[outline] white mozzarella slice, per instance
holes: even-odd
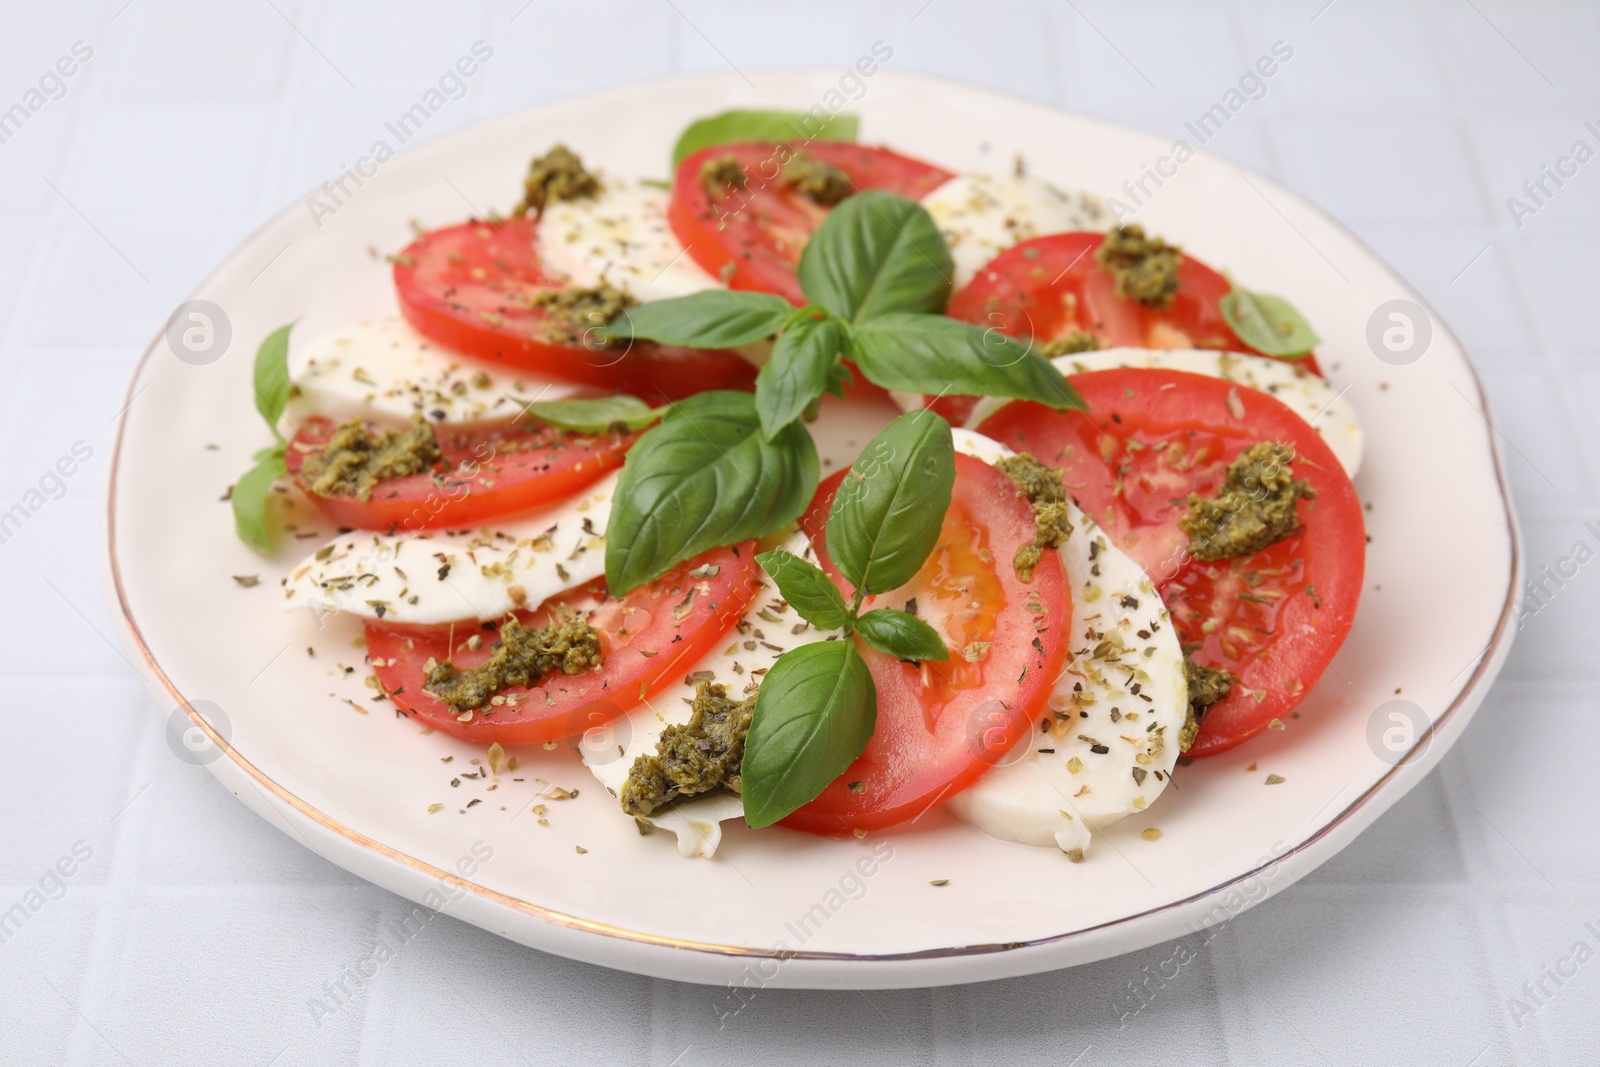
[[[1166,786],[1179,753],[1179,737],[1187,715],[1187,691],[1180,643],[1164,606],[1144,570],[1107,540],[1093,520],[1073,505],[1071,537],[1058,550],[1073,596],[1072,658],[1056,684],[1043,722],[992,771],[947,803],[955,815],[994,836],[1035,846],[1054,846],[1078,858],[1088,846],[1091,832],[1152,804]],[[991,463],[1011,453],[1003,445],[969,431],[956,430],[956,448]]]
[[[448,351],[423,338],[400,318],[385,318],[327,334],[302,347],[291,343],[288,361],[291,388],[284,418],[291,428],[313,414],[341,421],[358,417],[404,424],[417,411],[435,422],[462,423],[511,419],[522,409],[516,398],[554,400],[579,393],[580,387],[525,375],[511,375]]]
[[[309,607],[316,613],[344,612],[394,623],[434,624],[469,619],[494,619],[516,609],[533,608],[555,595],[604,575],[605,532],[620,471],[609,475],[578,496],[517,520],[471,532],[426,531],[405,536],[356,531],[333,539],[293,570],[286,586],[285,610]]]
[[[1270,394],[1314,426],[1352,478],[1359,471],[1364,451],[1364,434],[1351,401],[1326,380],[1290,362],[1256,355],[1193,349],[1151,349],[1119,347],[1058,357],[1052,362],[1064,374],[1125,367],[1168,369],[1221,378]],[[974,410],[968,424],[977,426],[1008,401],[985,397]]]
[[[667,216],[670,192],[638,182],[602,175],[602,190],[596,197],[555,202],[547,207],[539,222],[537,240],[541,265],[581,287],[594,287],[605,281],[626,291],[643,303],[719,287],[719,282],[694,262],[671,230]]]
[[[724,685],[728,696],[740,700],[757,690],[760,676],[784,652],[804,644],[840,637],[840,630],[820,631],[806,623],[781,600],[769,577],[762,576],[762,588],[756,592],[747,611],[719,649],[684,669],[684,678],[617,723],[588,732],[579,748],[590,769],[612,795],[618,797],[637,757],[655,752],[662,733],[668,726],[687,723],[699,680],[708,680]],[[650,816],[645,822],[676,835],[680,854],[686,857],[707,857],[715,854],[721,839],[720,822],[743,817],[742,798],[723,792],[682,800]],[[780,547],[813,563],[816,559],[808,537],[797,531]]]
[[[1021,242],[1043,235],[1069,231],[1105,230],[1112,221],[1102,201],[1092,194],[1065,192],[1039,178],[1024,174],[994,175],[975,173],[955,176],[925,196],[921,201],[946,239],[955,264],[954,289],[963,287],[995,256]]]

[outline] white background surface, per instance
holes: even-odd
[[[369,954],[378,928],[410,907],[331,866],[261,822],[166,746],[164,720],[115,648],[100,577],[99,523],[113,428],[135,357],[198,278],[259,222],[350,162],[478,39],[496,51],[468,92],[429,121],[428,136],[534,103],[616,81],[735,66],[759,86],[763,65],[847,65],[877,38],[896,49],[890,65],[972,80],[1176,136],[1278,38],[1296,55],[1210,146],[1278,178],[1332,210],[1395,264],[1450,321],[1482,369],[1523,518],[1530,574],[1600,540],[1600,438],[1591,413],[1600,396],[1592,295],[1600,281],[1600,161],[1586,166],[1518,229],[1505,200],[1582,137],[1598,149],[1600,13],[1594,6],[1445,0],[1435,3],[965,3],[721,3],[656,0],[586,4],[319,4],[250,0],[8,4],[0,36],[0,110],[81,39],[95,55],[0,151],[0,509],[15,503],[79,439],[94,455],[0,550],[5,740],[0,746],[0,912],[81,841],[94,856],[0,948],[0,1064],[736,1063],[1590,1063],[1600,1029],[1600,961],[1530,996],[1523,988],[1583,942],[1599,953],[1600,841],[1593,829],[1600,779],[1593,771],[1600,566],[1583,566],[1530,618],[1487,705],[1441,768],[1342,855],[1289,891],[1230,923],[1171,979],[1171,944],[1074,971],[979,986],[893,993],[764,991],[719,1029],[724,992],[613,973],[525,950],[445,917],[431,924],[330,1017],[315,1020],[307,1001]],[[1139,981],[1148,1006],[1124,1019]],[[1519,1026],[1510,998],[1536,1009]]]

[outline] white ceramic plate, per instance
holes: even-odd
[[[1478,384],[1462,348],[1434,315],[1428,350],[1406,366],[1378,360],[1367,338],[1375,308],[1419,296],[1336,222],[1267,179],[1210,156],[1184,161],[1135,218],[1254,287],[1290,295],[1325,339],[1320,358],[1367,423],[1369,457],[1357,484],[1369,508],[1368,586],[1350,639],[1288,729],[1185,769],[1149,812],[1100,837],[1088,863],[988,838],[938,810],[899,832],[842,841],[732,827],[716,860],[683,861],[666,833],[642,838],[567,749],[521,751],[520,781],[450,783],[482,752],[399,719],[364,687],[355,623],[278,613],[275,587],[310,541],[288,541],[273,560],[260,560],[236,539],[221,495],[267,438],[250,400],[252,351],[264,333],[295,318],[300,339],[395,309],[387,267],[368,250],[402,248],[414,217],[432,227],[513,203],[527,158],[559,139],[616,172],[664,177],[672,141],[688,120],[734,105],[811,107],[839,84],[839,72],[760,74],[759,92],[737,77],[712,75],[626,87],[553,104],[426,144],[387,163],[332,215],[315,220],[305,204],[291,205],[233,252],[193,294],[224,309],[233,335],[224,356],[204,366],[181,361],[159,335],[137,369],[111,475],[108,540],[112,596],[164,709],[178,709],[171,728],[176,752],[198,723],[216,746],[195,755],[249,806],[332,861],[391,890],[531,946],[608,966],[688,981],[810,987],[894,987],[978,981],[1060,968],[1147,946],[1235,914],[1325,862],[1417,782],[1459,736],[1508,650],[1519,563],[1515,522]],[[1057,184],[1112,195],[1172,151],[1170,142],[973,87],[880,71],[857,103],[864,137],[955,169],[1008,169],[1016,152]],[[846,462],[891,412],[864,408],[832,411],[816,431],[833,463]],[[577,800],[548,801],[548,826],[525,813],[548,783],[582,790]],[[1417,730],[1392,716],[1399,698],[1420,710]],[[242,589],[229,576],[257,573],[262,586]]]

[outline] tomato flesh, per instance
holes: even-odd
[[[686,158],[677,169],[669,211],[670,226],[696,263],[734,289],[763,291],[780,295],[801,307],[805,302],[795,271],[801,252],[830,209],[812,201],[781,180],[781,167],[795,152],[789,145],[769,142],[748,142],[708,147]],[[954,175],[942,169],[888,150],[847,142],[816,141],[804,145],[805,154],[847,172],[855,190],[882,189],[918,200]],[[731,155],[744,165],[747,187],[713,194],[700,177],[707,161]]]
[[[526,626],[547,626],[561,609],[571,610],[600,632],[603,658],[599,668],[576,676],[551,674],[532,687],[510,687],[496,695],[504,701],[474,710],[463,722],[462,713],[423,688],[430,661],[450,661],[461,671],[479,667],[490,659],[496,639],[493,621],[470,620],[448,626],[398,626],[369,621],[366,628],[367,650],[383,690],[400,710],[431,727],[465,740],[506,745],[534,744],[571,736],[621,717],[680,678],[683,668],[710,652],[742,615],[756,590],[762,587],[753,542],[711,550],[618,599],[608,595],[602,582],[593,582],[516,616]],[[467,644],[474,635],[480,638],[476,650]]]
[[[1178,266],[1179,287],[1170,308],[1152,308],[1117,295],[1115,279],[1095,258],[1106,235],[1096,232],[1073,232],[1040,237],[1017,245],[996,257],[949,301],[949,316],[994,329],[1011,336],[1048,342],[1078,331],[1093,334],[1105,348],[1124,346],[1154,349],[1214,349],[1264,355],[1246,344],[1229,326],[1219,304],[1232,288],[1225,276],[1186,253]],[[976,403],[975,397],[944,397],[930,406],[956,425],[963,425]],[[1314,354],[1297,361],[1320,374]]]
[[[313,494],[301,472],[307,455],[319,450],[337,430],[334,421],[316,416],[303,422],[285,454],[288,472],[324,514],[343,528],[389,531],[471,526],[567,499],[621,464],[637,433],[580,435],[538,423],[469,427],[436,426],[442,460],[432,472],[388,479],[376,485],[367,501],[353,495]]]
[[[1365,552],[1364,521],[1355,489],[1335,456],[1311,426],[1272,396],[1219,379],[1175,371],[1118,368],[1075,375],[1069,379],[1090,406],[1088,412],[1057,412],[1032,403],[1010,403],[984,422],[979,431],[1062,469],[1067,488],[1114,542],[1143,566],[1159,589],[1186,649],[1197,663],[1229,671],[1239,680],[1230,694],[1207,711],[1189,756],[1204,756],[1231,749],[1286,716],[1322,675],[1350,630],[1361,591]],[[1231,463],[1250,445],[1262,440],[1287,443],[1294,451],[1293,471],[1316,491],[1316,499],[1299,504],[1301,531],[1248,557],[1207,562],[1193,558],[1178,521],[1187,513],[1187,494],[1214,495]]]
[[[912,819],[976,781],[1004,752],[1030,735],[1062,667],[1070,638],[1070,599],[1061,567],[1052,554],[1036,569],[1032,583],[1021,583],[1010,564],[1016,549],[1034,538],[1033,510],[1003,474],[979,460],[958,454],[954,497],[937,547],[919,573],[905,587],[867,599],[865,605],[903,608],[914,598],[918,615],[939,631],[952,655],[946,663],[907,664],[857,642],[876,683],[878,713],[875,734],[859,758],[815,799],[782,821],[787,827],[825,835],[879,829]],[[815,544],[820,563],[846,595],[852,590],[827,557],[824,523],[838,486],[849,471],[840,471],[823,483],[803,524]]]
[[[544,272],[538,257],[536,220],[516,217],[496,222],[473,221],[421,234],[394,262],[394,280],[403,316],[418,333],[453,351],[549,378],[638,395],[653,402],[660,397],[675,399],[710,389],[752,389],[757,369],[735,351],[707,350],[635,341],[600,348],[595,331],[573,337],[530,302],[536,294],[563,286]]]

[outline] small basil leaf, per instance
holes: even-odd
[[[855,141],[860,123],[856,115],[847,113],[833,115],[784,111],[739,109],[728,111],[692,122],[680,136],[673,150],[673,167],[677,167],[684,159],[703,148],[723,144],[754,141],[826,140]]]
[[[1000,333],[939,315],[892,313],[864,322],[854,330],[851,351],[863,375],[883,388],[938,395],[946,393],[1033,400],[1054,408],[1085,408],[1083,400],[1057,369],[1023,343]]]
[[[267,520],[267,504],[275,481],[286,473],[284,444],[258,451],[254,457],[256,464],[235,483],[230,495],[230,501],[235,521],[236,531],[241,540],[260,553],[266,554],[272,551],[272,536]]]
[[[1230,328],[1250,347],[1266,355],[1284,358],[1300,358],[1307,354],[1321,341],[1296,309],[1282,297],[1235,288],[1221,299],[1220,308]]]
[[[822,630],[842,629],[850,622],[851,613],[840,591],[820,568],[780,548],[758,555],[756,560],[774,580],[782,597],[805,621]]]
[[[938,541],[944,517],[951,501],[955,472],[952,432],[946,420],[926,409],[902,415],[867,445],[842,482],[832,504],[826,528],[827,551],[835,566],[856,588],[871,596],[904,585],[917,573]]]
[[[254,387],[256,407],[275,435],[281,440],[276,427],[287,404],[289,389],[289,374],[287,364],[288,341],[293,322],[281,327],[266,336],[258,348],[254,365]]]
[[[728,290],[708,290],[703,292],[649,303],[625,310],[604,328],[607,337],[648,339],[662,343],[707,348],[729,348],[762,340],[779,330],[795,309],[787,300],[770,294]]]
[[[780,656],[761,683],[746,740],[741,772],[746,823],[757,828],[773,824],[813,799],[853,763],[872,736],[876,721],[876,694],[870,671],[851,640],[834,640],[803,645]]]
[[[881,190],[867,190],[839,202],[811,237],[798,263],[798,277],[807,299],[856,324],[890,312],[941,312],[949,295],[953,263],[944,240],[928,212],[918,202]]]
[[[829,368],[828,379],[825,389],[827,394],[843,399],[847,387],[852,384],[854,379],[848,368],[841,363],[837,362]]]
[[[618,395],[607,397],[570,399],[554,401],[519,401],[531,417],[559,429],[580,433],[602,433],[620,424],[630,431],[642,430],[662,416],[660,412],[634,396]]]
[[[902,660],[921,661],[947,661],[950,653],[935,629],[923,620],[897,609],[874,609],[862,615],[856,622],[856,630],[871,647]]]
[[[802,319],[777,336],[770,358],[758,375],[755,394],[757,407],[764,431],[769,439],[800,416],[807,406],[828,388],[830,375],[845,341],[840,323],[830,319]]]
[[[770,442],[762,432],[751,394],[716,390],[695,395],[666,409],[661,424],[643,434],[629,451],[614,497],[606,538],[606,576],[611,593],[619,596],[705,550],[769,534],[798,518],[813,497],[820,471],[815,444],[803,426],[793,423]]]

